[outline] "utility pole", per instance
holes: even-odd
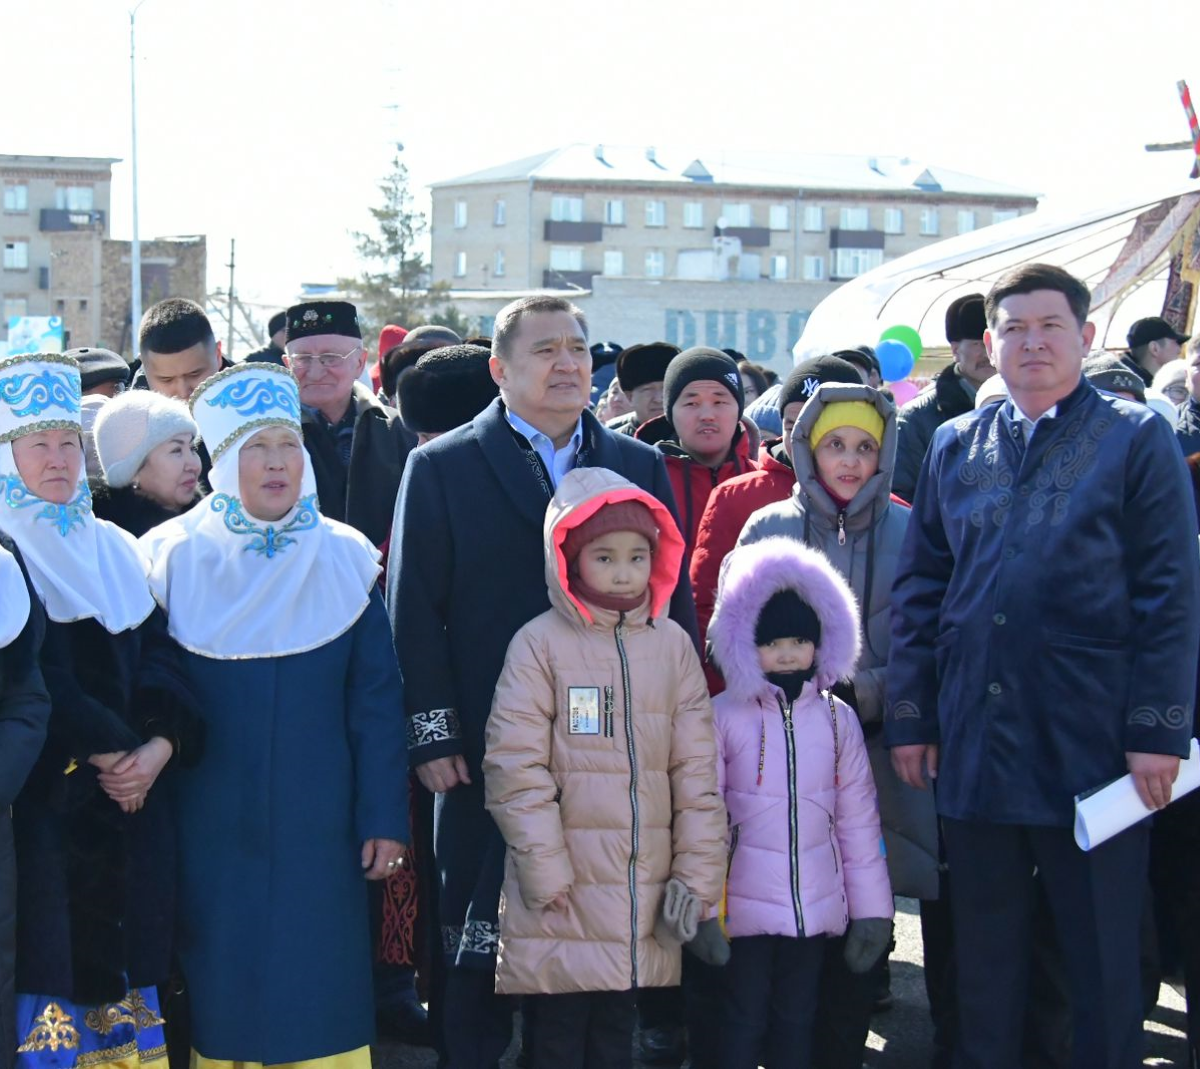
[[[227,298],[228,302],[228,309],[227,318],[228,322],[227,341],[225,356],[226,361],[232,362],[232,353],[234,341],[234,320],[235,298],[234,282],[235,264],[235,239],[231,239],[230,262],[226,265],[229,269],[229,282]]]
[[[137,139],[136,73],[135,22],[137,11],[146,0],[141,0],[129,11],[130,25],[131,140],[132,190],[131,293],[131,337],[135,346],[142,315],[142,297],[141,256],[138,217],[138,162]]]

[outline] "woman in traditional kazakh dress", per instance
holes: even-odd
[[[174,853],[170,790],[158,782],[172,760],[195,755],[194,717],[178,651],[149,590],[142,558],[133,537],[94,516],[83,468],[79,369],[72,357],[37,353],[0,360],[0,530],[18,547],[49,622],[38,662],[52,703],[45,746],[13,808],[18,880],[16,1031],[17,1069],[165,1063],[166,1052],[155,987],[167,974],[174,917]]]
[[[258,362],[229,368],[200,385],[190,404],[213,461],[211,496],[144,536],[154,594],[163,607],[203,710],[205,761],[179,778],[181,849],[181,957],[191,999],[194,1067],[327,1061],[340,1067],[369,1068],[374,1024],[366,879],[380,879],[400,866],[407,836],[406,763],[399,672],[377,583],[379,554],[357,530],[319,515],[309,458],[302,444],[298,385],[285,368]]]

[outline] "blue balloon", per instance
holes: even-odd
[[[911,371],[915,363],[914,355],[907,345],[897,339],[886,339],[879,342],[875,348],[876,356],[880,364],[882,379],[886,382],[894,382],[906,378]]]

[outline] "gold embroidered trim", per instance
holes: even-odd
[[[188,402],[189,408],[194,416],[197,402],[207,389],[217,383],[236,374],[246,374],[246,364],[238,364],[219,371],[203,381],[197,386]],[[296,381],[294,375],[288,368],[265,361],[253,363],[253,372],[264,372],[282,374]]]
[[[80,366],[76,358],[60,353],[37,353],[33,354],[16,354],[0,360],[0,374],[10,368],[23,363],[51,363],[64,365],[78,370]]]
[[[74,1069],[84,1069],[126,1059],[138,1051],[138,1042],[134,1040],[119,1047],[79,1055],[76,1059]]]
[[[134,990],[129,993],[126,998],[116,1003],[105,1005],[87,1012],[84,1022],[86,1026],[102,1035],[109,1035],[117,1024],[133,1024],[138,1031],[161,1025],[165,1023],[147,1004],[140,991]]]
[[[214,465],[218,457],[240,438],[263,428],[271,426],[281,426],[295,431],[303,442],[302,431],[299,421],[280,417],[264,417],[241,425],[235,432],[231,434],[214,449],[210,450],[211,461]]]
[[[23,424],[19,427],[4,433],[0,435],[0,443],[13,441],[17,439],[32,434],[52,430],[73,430],[82,435],[81,425],[79,421],[63,420],[41,420],[30,423]]]
[[[56,1053],[59,1049],[74,1050],[79,1046],[80,1034],[73,1024],[73,1017],[65,1012],[56,1002],[49,1002],[42,1014],[34,1019],[32,1028],[25,1040],[17,1049],[17,1053],[27,1053],[40,1052],[48,1049]]]

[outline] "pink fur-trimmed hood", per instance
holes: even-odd
[[[730,695],[747,700],[761,693],[765,682],[754,638],[759,615],[767,601],[780,590],[793,589],[815,612],[821,624],[821,640],[816,652],[816,684],[821,690],[853,675],[860,653],[861,644],[858,605],[848,583],[821,552],[786,537],[772,537],[734,549],[724,561],[718,586],[716,608],[707,634],[713,657],[722,672]]]

